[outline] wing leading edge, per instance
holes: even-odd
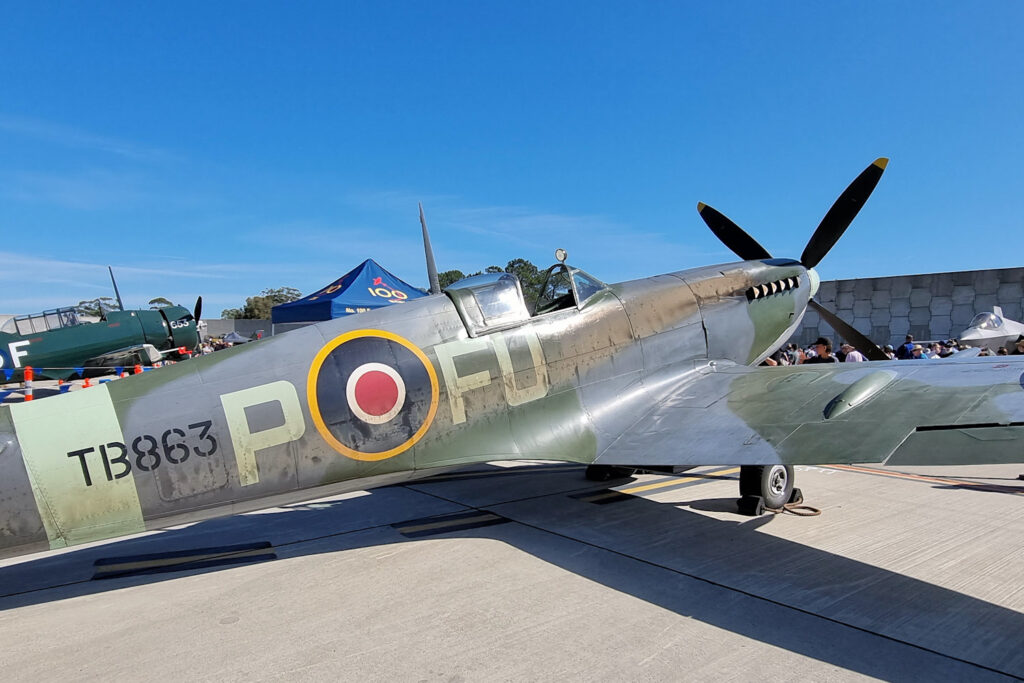
[[[718,362],[676,377],[644,416],[622,431],[599,455],[595,462],[620,465],[823,464],[882,462],[905,465],[1024,463],[1024,359],[978,358],[963,362],[903,361],[781,367],[747,367]]]

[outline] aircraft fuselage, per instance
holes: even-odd
[[[751,261],[694,269],[609,286],[580,304],[472,336],[451,297],[440,295],[319,324],[99,387],[0,409],[0,556],[64,546],[422,476],[440,468],[501,459],[545,459],[589,463],[612,447],[621,426],[641,417],[658,398],[658,377],[670,370],[707,371],[711,360],[755,365],[792,334],[803,315],[812,288],[806,270],[795,261]]]
[[[66,379],[80,374],[76,368],[91,366],[91,360],[113,351],[149,344],[161,351],[183,347],[192,352],[198,344],[196,324],[187,308],[172,306],[163,309],[114,311],[108,311],[100,322],[78,324],[41,331],[16,334],[0,333],[0,370],[13,371],[9,381],[21,381],[25,367],[33,367],[37,375],[56,379]],[[103,374],[97,368],[89,374]]]

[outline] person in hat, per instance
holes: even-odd
[[[843,362],[864,362],[867,360],[864,355],[851,344],[847,342],[842,345],[842,347],[845,352],[845,357]]]
[[[926,360],[930,359],[929,356],[924,353],[924,348],[919,344],[913,344],[911,350],[911,354],[910,359],[916,360],[920,359],[924,359]]]
[[[1012,350],[1010,351],[1010,355],[1024,355],[1024,335],[1020,335],[1016,341]]]
[[[838,359],[832,354],[832,345],[830,340],[820,336],[813,345],[816,356],[806,359],[805,363],[837,363]]]
[[[883,353],[887,356],[890,361],[896,358],[893,346],[891,344],[887,344],[883,346]]]

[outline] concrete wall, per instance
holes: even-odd
[[[895,346],[903,342],[906,334],[912,334],[916,340],[935,340],[959,337],[976,313],[992,310],[993,306],[1001,306],[1006,318],[1023,321],[1022,310],[1024,267],[993,270],[965,271],[864,279],[842,280],[822,282],[816,300],[880,345],[890,343]],[[839,335],[810,308],[792,341],[806,346],[819,336],[830,337],[838,345]]]

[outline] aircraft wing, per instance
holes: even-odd
[[[124,366],[133,365],[137,363],[152,364],[162,359],[162,354],[154,345],[146,343],[112,350],[89,359],[83,364],[87,367],[112,367],[120,365]]]
[[[1024,358],[991,357],[952,363],[939,360],[822,364],[785,367],[749,367],[720,362],[662,379],[648,391],[651,409],[605,444],[595,462],[616,465],[814,464],[880,462],[905,465],[1024,463]]]

